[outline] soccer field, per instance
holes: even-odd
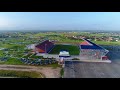
[[[58,53],[62,50],[68,50],[71,56],[72,55],[79,55],[80,51],[78,46],[72,45],[55,45],[55,47],[48,53],[51,54],[60,54]]]

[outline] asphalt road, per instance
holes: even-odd
[[[120,78],[120,60],[116,60],[111,63],[107,63],[95,62],[87,62],[71,61],[66,61],[65,63],[64,74],[64,78]]]

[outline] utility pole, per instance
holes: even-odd
[[[46,43],[45,45],[45,55],[46,53]]]

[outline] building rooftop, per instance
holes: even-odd
[[[45,51],[45,48],[47,52],[54,44],[55,43],[49,42],[51,41],[47,40],[45,41],[44,41],[41,43],[37,45],[36,46],[36,47]]]
[[[80,44],[82,50],[83,49],[104,49],[104,48],[98,45],[97,45],[94,43],[86,39],[82,39],[85,41]]]

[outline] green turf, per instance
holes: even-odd
[[[49,54],[60,54],[58,53],[62,50],[68,50],[71,56],[72,55],[79,55],[79,51],[80,53],[79,48],[80,47],[73,45],[55,45],[55,46],[51,51]]]
[[[58,68],[56,67],[60,67],[62,66],[58,65],[58,63],[51,63],[53,64],[45,65],[43,66],[48,67],[52,67],[54,69]]]
[[[104,41],[91,41],[93,42],[100,45],[120,45],[120,42],[114,42],[110,41],[112,42]]]
[[[42,74],[35,72],[31,71],[33,72],[24,71],[20,71],[6,70],[0,70],[0,77],[11,77],[24,78],[42,78],[41,75],[44,76]]]
[[[0,64],[4,64],[17,65],[23,65],[25,63],[22,63],[19,59],[13,58],[9,58],[8,60],[4,62],[0,62]]]

